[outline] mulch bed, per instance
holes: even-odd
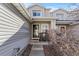
[[[25,50],[22,55],[23,56],[29,56],[30,52],[31,52],[32,46],[31,44],[28,44],[27,48]]]
[[[61,52],[58,52],[58,49],[54,49],[56,48],[52,45],[43,45],[44,52],[45,56],[61,56]]]

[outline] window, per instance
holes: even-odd
[[[64,15],[62,14],[56,14],[56,17],[60,19],[61,20],[63,20]]]
[[[66,29],[66,26],[60,26],[60,32],[65,33]]]
[[[33,16],[41,16],[41,11],[37,10],[33,10]]]
[[[41,32],[44,32],[49,29],[49,25],[47,24],[41,24]]]

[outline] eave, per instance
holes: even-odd
[[[29,14],[29,13],[23,5],[24,4],[18,3],[12,3],[19,11],[29,22],[32,22],[32,19],[30,15]]]
[[[70,25],[75,25],[79,24],[79,20],[77,20],[71,23],[73,24]]]
[[[56,24],[64,24],[68,25],[72,24],[73,20],[56,20]]]
[[[32,17],[32,21],[47,21],[56,20],[56,18],[52,17]]]

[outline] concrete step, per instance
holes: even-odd
[[[38,45],[48,45],[48,42],[35,42],[37,43],[32,42],[29,44]]]
[[[30,43],[35,43],[39,42],[39,40],[30,40]]]
[[[31,47],[34,48],[42,48],[42,45],[37,45],[35,44]]]
[[[43,50],[43,48],[32,48],[32,50]]]
[[[30,56],[44,56],[44,51],[42,50],[32,50],[30,54]]]

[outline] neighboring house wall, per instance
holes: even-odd
[[[45,18],[46,17],[50,17],[50,14],[49,9],[44,9]]]
[[[73,10],[75,11],[70,11],[68,15],[68,19],[71,20],[79,20],[79,10]]]
[[[17,9],[10,4],[0,4],[0,56],[3,55],[1,56],[15,55],[18,53],[28,45],[30,38],[30,25],[28,21],[26,20],[28,19],[26,19],[19,13]]]
[[[67,11],[61,9],[57,9],[59,10],[56,10],[50,13],[51,16],[57,18],[59,20],[67,20],[67,13],[68,15]]]

